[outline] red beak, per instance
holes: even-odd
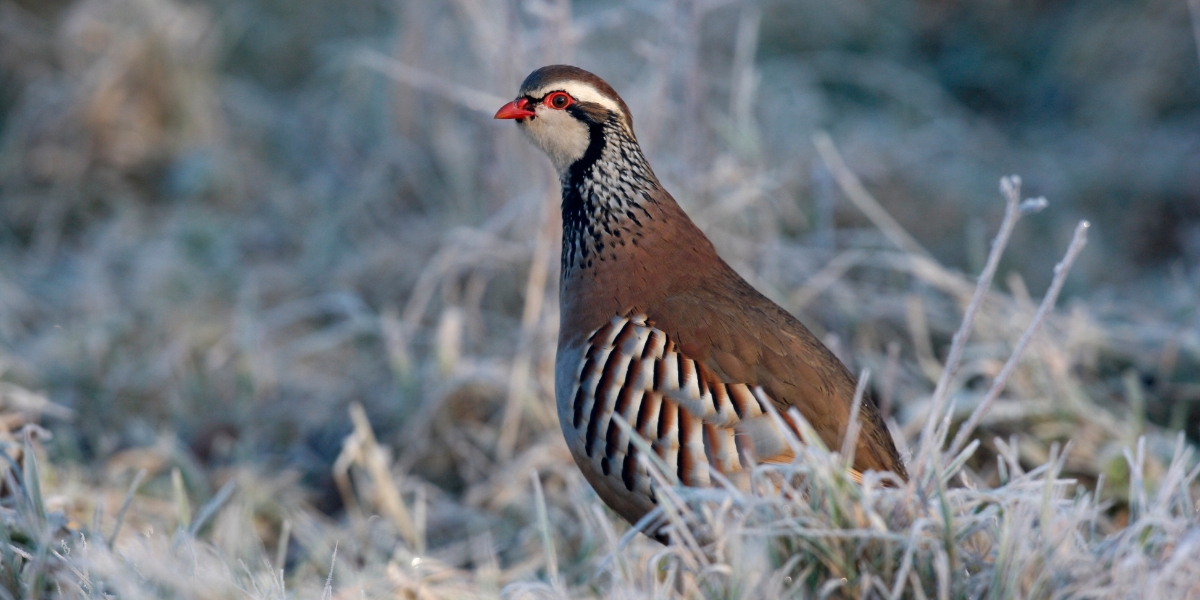
[[[504,105],[497,112],[494,117],[496,119],[520,119],[535,116],[535,112],[527,109],[528,101],[525,97]]]

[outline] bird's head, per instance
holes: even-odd
[[[526,78],[516,99],[500,108],[494,118],[515,120],[519,126],[549,157],[560,174],[566,173],[570,167],[585,156],[590,148],[598,148],[604,141],[596,137],[606,135],[606,128],[617,128],[630,139],[634,139],[631,116],[625,103],[607,83],[592,73],[570,65],[552,65],[537,69]]]

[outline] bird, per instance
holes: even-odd
[[[686,486],[707,487],[744,478],[752,464],[793,462],[795,455],[779,424],[801,431],[787,413],[795,407],[828,448],[840,448],[853,412],[857,378],[799,320],[755,289],[719,256],[713,244],[681,208],[653,172],[637,140],[629,107],[609,84],[592,73],[571,65],[549,65],[536,69],[523,81],[516,98],[496,111],[495,118],[515,121],[519,129],[550,158],[561,183],[562,241],[560,287],[560,324],[555,361],[555,399],[560,424],[572,457],[601,500],[634,526],[658,505],[662,494],[640,449],[653,451],[666,476]],[[859,430],[851,474],[858,481],[865,470],[889,471],[906,481],[906,470],[879,410],[865,398],[858,412]],[[643,532],[664,541],[661,530],[649,531]]]

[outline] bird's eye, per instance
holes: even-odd
[[[549,107],[560,110],[564,109],[571,104],[572,99],[566,92],[555,92],[545,97],[544,104]]]

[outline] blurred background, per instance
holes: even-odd
[[[0,407],[10,431],[27,422],[46,427],[45,455],[64,478],[123,493],[135,469],[148,469],[147,497],[168,496],[167,472],[177,468],[197,502],[246,469],[275,486],[256,504],[264,540],[277,534],[283,488],[316,514],[339,518],[354,496],[333,475],[351,425],[348,407],[360,402],[395,472],[406,474],[431,506],[428,536],[448,541],[485,529],[500,539],[532,518],[519,496],[497,492],[513,478],[524,489],[530,467],[547,471],[547,492],[580,485],[559,438],[552,397],[557,308],[557,183],[547,160],[508,124],[490,118],[532,69],[547,63],[575,63],[610,81],[633,110],[637,134],[660,178],[741,273],[810,326],[855,369],[872,368],[875,393],[899,429],[911,433],[961,315],[962,295],[894,265],[895,249],[845,197],[814,147],[813,136],[826,131],[873,196],[934,258],[969,284],[981,267],[1004,207],[996,186],[1001,175],[1022,174],[1025,196],[1047,196],[1050,208],[1022,221],[1002,265],[990,319],[982,322],[960,381],[966,395],[985,389],[1045,288],[1079,218],[1093,222],[1089,242],[1041,345],[1058,349],[1012,382],[1010,412],[985,423],[986,436],[1015,434],[1031,463],[1044,459],[1050,442],[1081,438],[1073,468],[1085,481],[1108,469],[1119,445],[1148,430],[1200,440],[1200,235],[1200,19],[1183,0],[931,0],[578,2],[481,0],[0,0]],[[1093,430],[1061,397],[1097,408]]]

